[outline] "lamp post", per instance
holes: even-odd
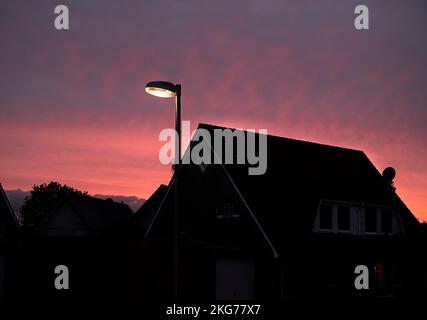
[[[177,301],[180,297],[180,251],[181,247],[180,230],[180,201],[179,178],[179,173],[181,162],[181,85],[163,81],[153,81],[148,83],[145,88],[146,92],[154,96],[165,98],[170,98],[175,97],[176,104],[175,105],[175,129],[176,133],[175,150],[175,162],[173,166],[174,170],[174,218],[173,216],[174,240],[173,246],[174,252],[174,257],[173,261],[174,265],[173,275],[174,285],[174,297]]]

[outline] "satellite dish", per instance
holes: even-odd
[[[382,174],[385,180],[391,183],[393,183],[392,182],[396,175],[396,172],[394,168],[392,167],[388,167],[384,169],[383,174]]]

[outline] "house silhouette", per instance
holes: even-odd
[[[426,293],[426,272],[425,261],[420,261],[417,239],[420,224],[396,193],[389,180],[384,178],[362,151],[267,135],[268,166],[265,175],[248,175],[248,164],[182,164],[180,171],[180,230],[181,252],[179,284],[182,298],[191,300],[238,299],[299,300],[325,298],[395,298],[413,296]],[[144,267],[147,271],[141,274],[157,275],[148,279],[143,277],[139,280],[149,288],[147,297],[162,299],[171,296],[171,269],[159,275],[158,265],[173,268],[172,257],[173,209],[173,178],[167,187],[162,185],[136,213],[134,219],[138,222],[139,234],[147,240],[144,246],[151,246],[151,255]],[[356,265],[366,265],[370,271],[370,290],[360,291],[354,288],[355,270]],[[215,130],[226,128],[201,123],[197,128],[207,130],[213,138]],[[187,153],[198,142],[192,140]]]
[[[121,227],[123,230],[125,225],[132,215],[132,211],[126,204],[114,202],[112,199],[100,199],[85,195],[80,195],[70,192],[65,192],[49,212],[41,223],[37,226],[36,233],[40,235],[51,236],[103,236],[111,234],[118,235]]]
[[[13,240],[4,245],[5,251],[4,259],[7,263],[7,267],[4,272],[6,280],[4,284],[4,301],[8,302],[25,301],[41,301],[48,300],[52,303],[71,302],[98,301],[110,299],[117,294],[126,290],[127,225],[133,213],[126,204],[114,202],[110,199],[103,200],[84,195],[65,191],[51,207],[46,216],[38,225],[29,230],[20,230]],[[70,276],[70,290],[57,290],[54,285],[55,276],[54,269],[60,265],[64,265],[68,268]]]

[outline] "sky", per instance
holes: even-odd
[[[392,0],[356,1],[324,0],[320,1],[248,0],[192,0],[122,1],[102,0],[60,1],[69,7],[71,29],[59,31],[54,28],[56,1],[4,0],[0,4],[0,180],[5,189],[30,189],[32,185],[55,180],[95,194],[131,195],[147,199],[161,183],[167,184],[171,175],[171,168],[160,163],[158,153],[163,143],[158,139],[160,130],[174,126],[173,101],[149,96],[144,91],[145,83],[154,80],[166,80],[182,84],[183,120],[190,120],[193,131],[200,122],[246,129],[266,129],[274,135],[363,150],[381,173],[386,166],[393,166],[397,172],[395,183],[399,195],[420,220],[427,220],[427,6],[426,0],[396,1]],[[358,32],[354,27],[354,6],[363,3],[369,7],[371,29]]]

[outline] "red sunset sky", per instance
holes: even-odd
[[[170,167],[161,164],[157,156],[162,143],[157,139],[161,130],[174,125],[173,101],[153,98],[144,93],[145,83],[152,80],[166,80],[183,84],[183,119],[192,121],[192,130],[201,122],[243,128],[266,128],[270,134],[363,150],[381,172],[386,166],[396,167],[396,191],[419,219],[427,219],[427,4],[426,0],[396,1],[360,1],[206,0],[110,1],[105,0],[60,1],[70,9],[70,31],[59,31],[54,28],[54,11],[57,1],[9,1],[0,2],[0,181],[6,189],[30,189],[32,185],[55,180],[95,194],[135,195],[146,199],[162,183],[167,183],[171,175]],[[368,5],[370,12],[370,31],[356,31],[353,24],[355,6],[362,3]]]

